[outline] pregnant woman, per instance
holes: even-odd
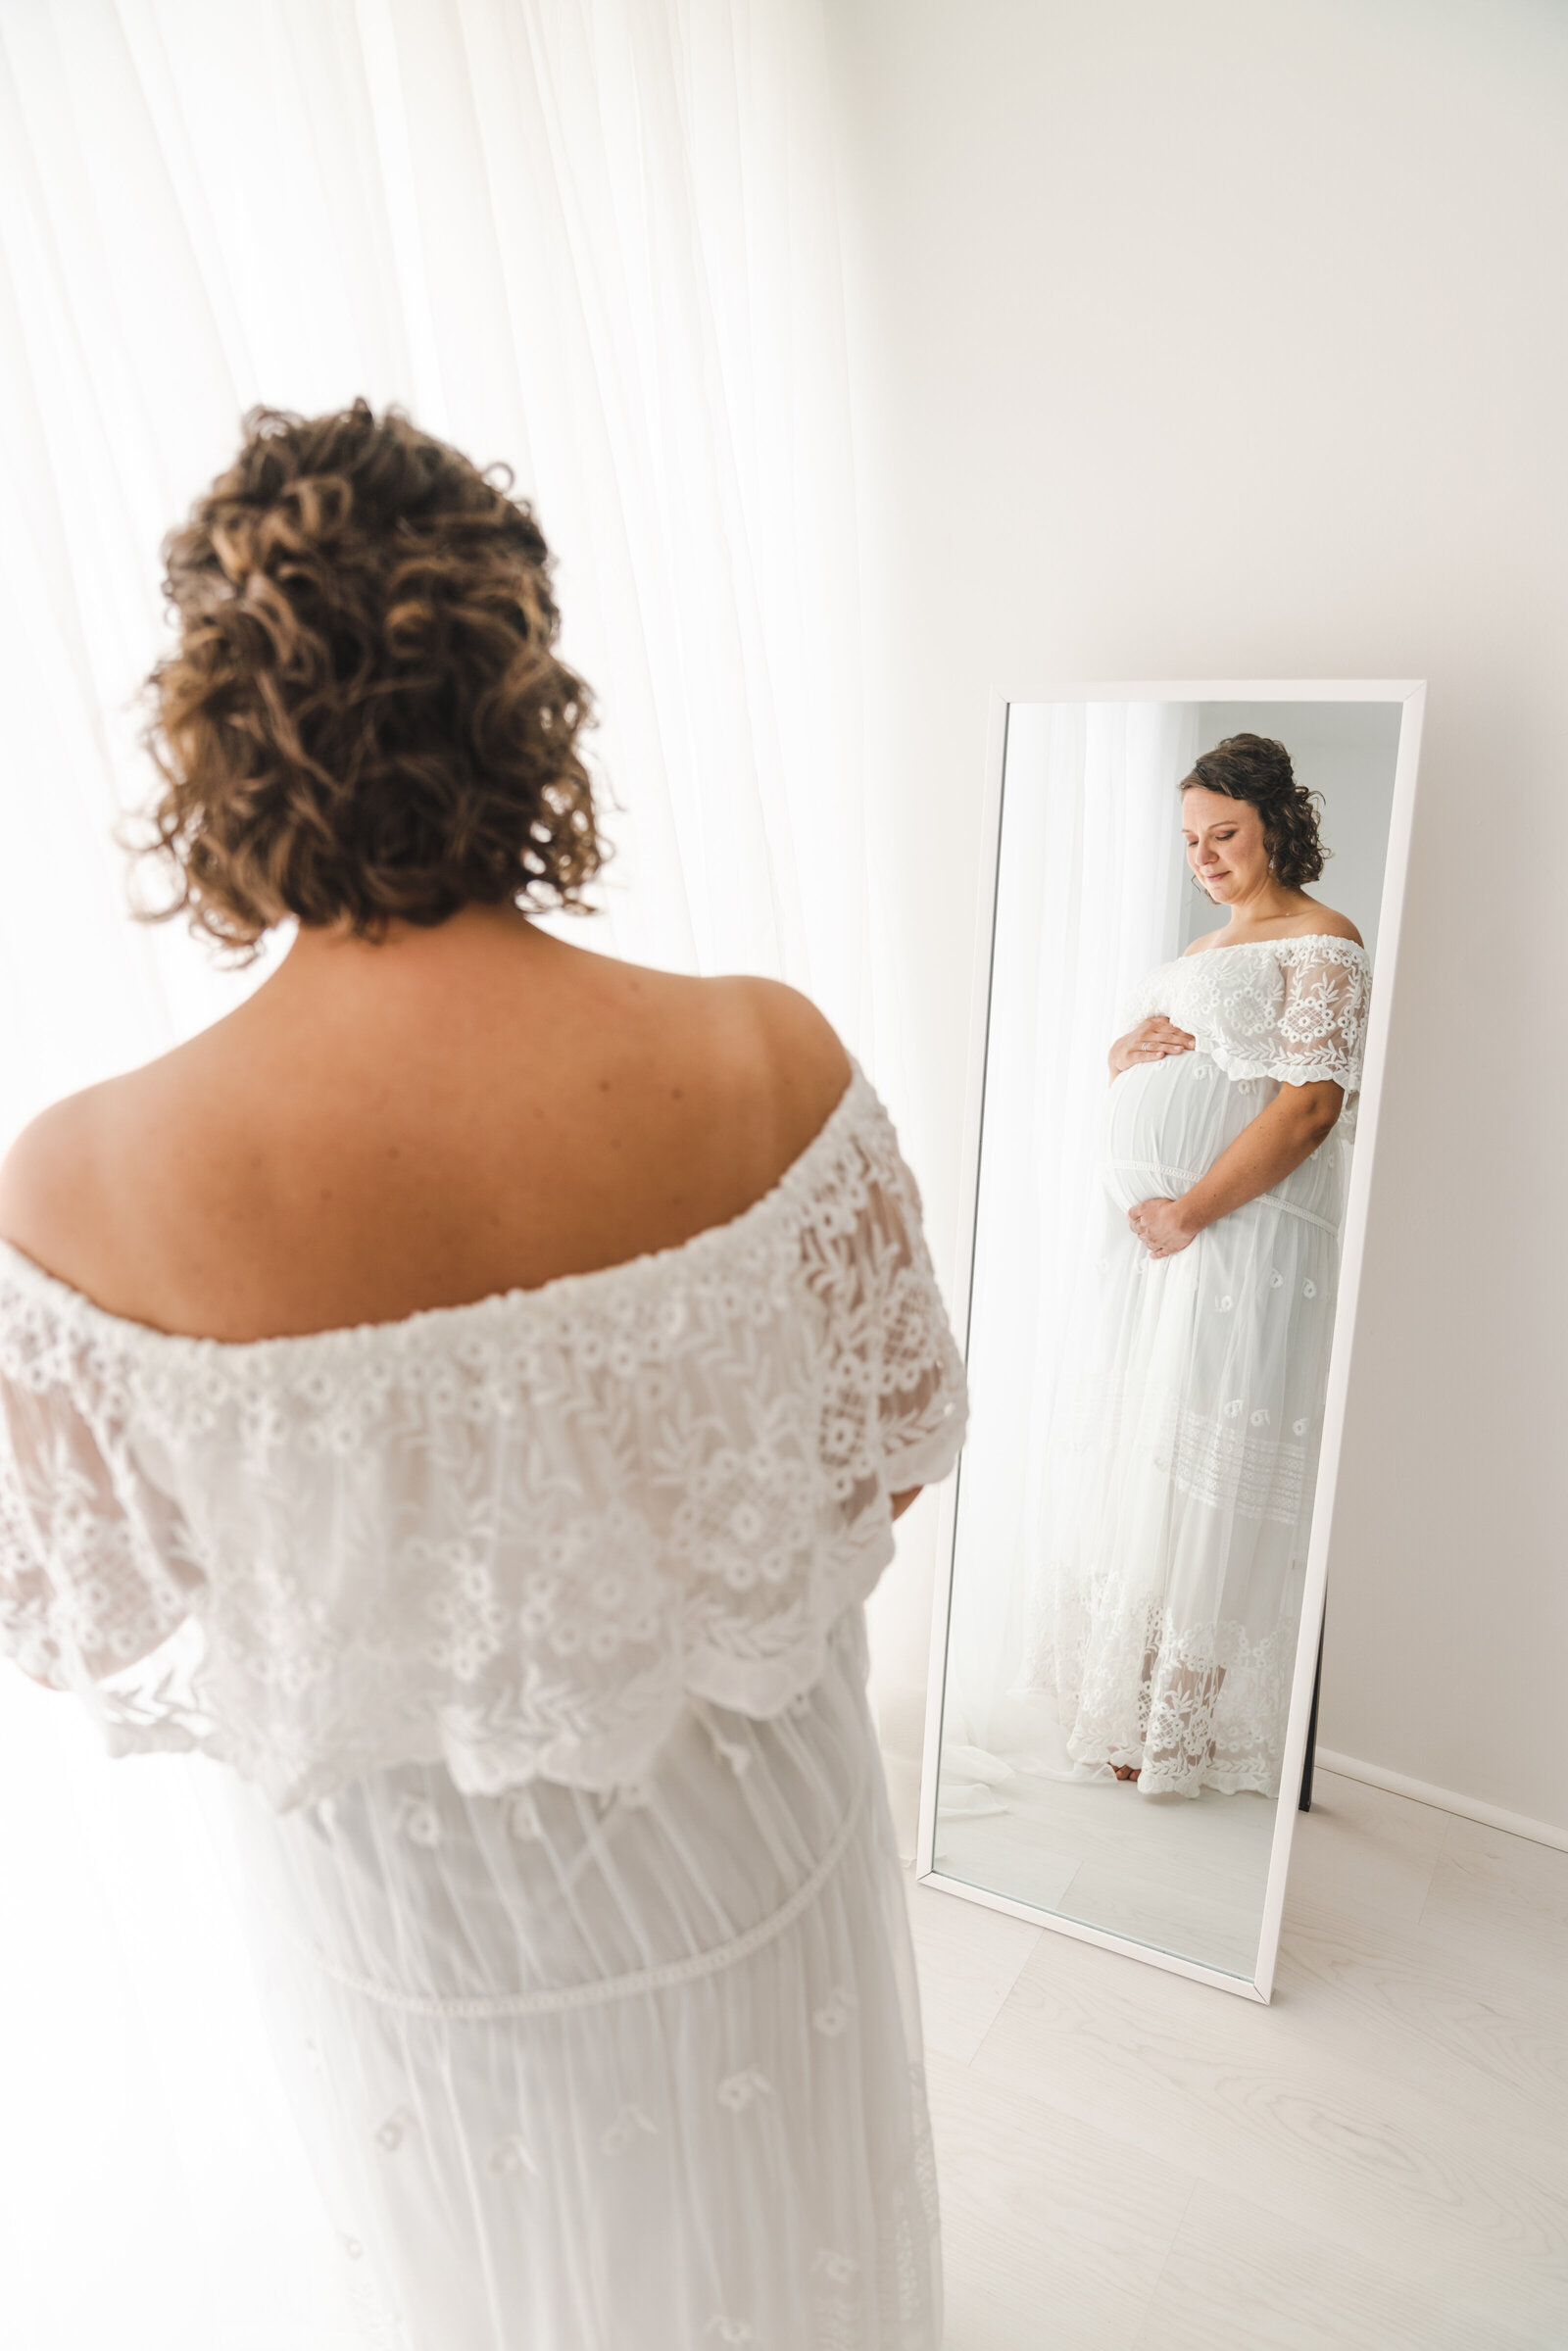
[[[156,1062],[56,1106],[14,1147],[0,1190],[0,1643],[35,1676],[86,1702],[117,1750],[199,1749],[231,1814],[282,2058],[375,2340],[408,2351],[937,2351],[941,2328],[935,2207],[905,1895],[866,1698],[862,1602],[893,1553],[892,1519],[958,1451],[964,1386],[893,1130],[869,1083],[805,999],[759,979],[697,980],[625,965],[541,931],[527,909],[575,903],[600,855],[579,737],[586,691],[557,658],[547,554],[530,512],[451,449],[363,405],[316,422],[267,415],[168,549],[179,645],[156,676],[162,842],[196,923],[242,948],[290,918],[299,932],[277,970],[230,1016]]]
[[[1278,1790],[1334,1314],[1347,1158],[1359,1086],[1370,966],[1354,925],[1306,894],[1325,862],[1313,805],[1281,744],[1244,733],[1200,758],[1180,796],[1188,861],[1199,884],[1229,919],[1143,982],[1112,1050],[1102,1170],[1106,1212],[1071,1416],[1055,1445],[1031,1686],[1054,1691],[1073,1761],[1109,1767],[1150,1794]]]

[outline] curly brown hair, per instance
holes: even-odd
[[[1227,738],[1198,758],[1192,772],[1178,789],[1202,788],[1234,800],[1248,802],[1258,809],[1274,874],[1288,888],[1299,888],[1319,878],[1330,854],[1319,835],[1320,796],[1297,782],[1291,758],[1283,743],[1245,732]]]
[[[515,901],[574,907],[605,857],[577,738],[593,711],[587,687],[552,651],[559,628],[545,539],[505,466],[483,470],[390,408],[378,416],[363,398],[341,413],[310,419],[280,411],[253,409],[240,452],[165,542],[166,586],[180,641],[149,677],[146,742],[166,786],[138,850],[173,871],[174,896],[143,916],[158,921],[188,910],[191,928],[246,955],[283,917],[380,939],[392,919],[435,926],[466,904]]]

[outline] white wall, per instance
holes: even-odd
[[[1332,1565],[1322,1739],[1326,1746],[1522,1814],[1568,1827],[1568,1748],[1559,1732],[1568,1606],[1560,1501],[1564,1416],[1563,960],[1568,415],[1568,11],[1547,0],[835,0],[832,19],[858,388],[872,774],[901,928],[886,941],[921,1049],[886,1074],[945,1268],[953,1262],[987,692],[1048,678],[1380,675],[1430,679],[1426,749]],[[907,1833],[918,1750],[935,1511],[924,1500],[874,1610],[878,1698]]]

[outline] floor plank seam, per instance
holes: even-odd
[[[1131,2341],[1130,2351],[1139,2351],[1150,2320],[1174,2260],[1189,2217],[1204,2183],[1200,2176],[1195,2176],[1189,2192],[1163,2253],[1159,2268],[1138,2316],[1137,2327]]]

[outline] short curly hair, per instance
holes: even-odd
[[[391,407],[377,416],[365,400],[316,419],[263,408],[246,416],[243,448],[165,542],[166,591],[180,640],[150,675],[145,739],[165,785],[137,849],[172,872],[174,896],[143,918],[188,914],[192,928],[246,955],[284,917],[380,939],[393,919],[432,927],[468,903],[583,906],[582,892],[606,858],[577,737],[593,713],[588,688],[553,652],[559,629],[548,548],[528,504],[512,496],[508,469],[482,470]]]
[[[1299,888],[1319,878],[1330,852],[1322,842],[1319,830],[1321,796],[1297,782],[1291,758],[1284,744],[1250,732],[1228,737],[1200,757],[1178,789],[1202,788],[1258,808],[1273,872],[1287,888]]]

